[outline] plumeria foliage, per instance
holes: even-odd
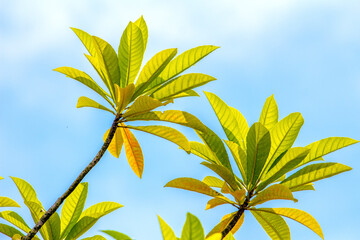
[[[359,142],[353,139],[344,137],[330,137],[312,143],[304,147],[292,147],[304,122],[302,115],[298,113],[292,113],[279,121],[278,107],[274,97],[270,96],[265,103],[258,122],[249,127],[247,121],[238,110],[229,106],[215,94],[206,92],[207,97],[227,137],[224,144],[218,136],[209,130],[207,133],[196,131],[204,143],[191,142],[191,152],[205,160],[201,163],[219,176],[207,176],[202,181],[191,178],[178,178],[167,183],[164,187],[173,187],[193,191],[207,195],[211,197],[206,206],[206,210],[225,204],[229,204],[235,207],[236,211],[228,214],[223,217],[219,224],[215,226],[208,236],[222,232],[237,214],[242,215],[230,231],[234,234],[240,227],[244,220],[244,211],[252,214],[272,239],[290,240],[290,231],[284,217],[294,220],[306,226],[323,239],[323,233],[317,221],[309,214],[301,210],[293,208],[262,208],[260,205],[266,202],[279,199],[298,202],[293,193],[301,191],[314,190],[313,182],[351,170],[351,168],[342,164],[333,162],[325,162],[323,156],[342,148]],[[228,147],[236,165],[231,166],[225,145]]]
[[[86,73],[71,67],[61,67],[54,70],[82,83],[97,93],[106,105],[84,96],[80,97],[77,103],[77,108],[90,107],[106,111],[115,115],[118,120],[118,128],[108,149],[111,154],[118,158],[123,145],[129,164],[134,172],[141,178],[144,165],[144,157],[139,143],[131,130],[143,131],[163,138],[176,144],[186,151],[190,153],[190,143],[182,133],[172,128],[158,125],[144,126],[133,126],[127,125],[128,122],[139,121],[163,121],[178,124],[192,128],[198,131],[206,131],[206,127],[195,117],[189,113],[177,110],[152,111],[171,102],[178,98],[199,96],[193,89],[217,79],[211,76],[200,73],[181,74],[219,47],[209,45],[199,46],[186,51],[177,56],[177,48],[163,50],[156,54],[141,68],[148,37],[148,30],[144,18],[140,17],[137,21],[129,23],[123,33],[117,53],[109,43],[99,37],[91,35],[79,29],[71,28],[82,42],[89,54],[84,54],[98,74],[103,83],[102,87]],[[107,131],[104,136],[104,140],[108,137]]]

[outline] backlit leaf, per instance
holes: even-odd
[[[24,201],[26,206],[28,207],[31,213],[34,223],[38,223],[38,222],[44,214],[45,213],[45,209],[37,203],[35,202],[28,201]],[[53,240],[52,237],[52,230],[49,222],[46,222],[43,226],[39,231],[43,238],[46,239]]]
[[[225,182],[229,184],[232,189],[234,191],[238,189],[238,186],[233,173],[227,168],[221,165],[206,163],[208,162],[202,162],[201,164],[207,167],[213,171],[221,177]]]
[[[242,137],[242,142],[243,140],[244,145],[246,145],[246,137],[248,133],[249,129],[248,123],[247,122],[245,118],[241,113],[240,111],[230,106],[229,108],[230,108],[238,124],[239,130]],[[246,149],[247,148],[242,149],[245,151]]]
[[[277,104],[274,98],[274,95],[270,95],[272,96],[268,97],[265,103],[260,116],[259,122],[265,126],[263,127],[265,127],[270,130],[271,128],[275,126],[278,121],[278,117],[279,117]]]
[[[76,107],[78,108],[87,107],[97,108],[98,109],[107,111],[115,115],[117,114],[113,111],[104,106],[89,98],[84,96],[81,96],[78,100]]]
[[[308,183],[310,184],[307,184],[295,187],[290,188],[291,191],[293,192],[302,191],[311,190],[315,191],[315,188],[313,187],[313,183]]]
[[[115,96],[116,100],[117,112],[120,113],[125,109],[130,102],[135,90],[135,87],[133,83],[130,84],[123,88],[121,88],[117,85],[115,85]]]
[[[205,237],[203,228],[198,218],[190,213],[187,213],[187,216],[185,224],[184,224],[181,236],[181,240],[204,240]]]
[[[93,40],[91,35],[82,30],[74,28],[71,28],[81,41],[88,51],[92,56],[96,56],[96,51]]]
[[[203,182],[209,186],[212,187],[222,188],[222,187],[224,183],[224,181],[216,177],[211,176],[207,176],[201,181]]]
[[[234,212],[224,216],[221,220],[220,223],[215,226],[207,235],[207,237],[209,237],[214,234],[219,233],[221,233],[228,225],[233,219],[237,213],[238,212]],[[244,216],[245,214],[243,213],[235,225],[232,229],[227,236],[231,233],[231,234],[235,234],[239,229],[243,223],[244,221]]]
[[[7,197],[0,197],[0,207],[20,207],[20,205],[18,203],[11,199]]]
[[[241,146],[234,142],[225,140],[224,141],[230,150],[235,161],[241,174],[242,178],[246,181],[247,163],[247,157],[245,152],[244,151],[241,147]]]
[[[127,118],[128,117],[146,113],[156,108],[164,105],[163,103],[158,100],[148,96],[139,96],[130,107],[123,115],[123,118]]]
[[[142,16],[133,23],[140,29],[142,34],[143,44],[144,52],[145,50],[147,45],[148,37],[148,29],[145,21],[143,17],[144,16]]]
[[[11,211],[2,211],[4,212],[0,212],[0,217],[7,221],[11,223],[20,229],[26,232],[29,232],[31,229],[29,227],[20,215],[15,212]]]
[[[235,205],[236,203],[227,198],[223,196],[219,196],[215,197],[209,200],[207,203],[205,210],[207,210],[211,209],[220,205],[227,204],[233,204]]]
[[[195,155],[204,159],[211,163],[216,163],[220,164],[220,163],[216,158],[214,155],[214,154],[207,146],[203,144],[198,142],[190,141],[191,151],[191,153],[195,154]]]
[[[122,136],[121,131],[120,129],[116,129],[113,139],[112,139],[110,144],[107,149],[114,157],[119,158],[123,144],[123,140]],[[107,130],[103,137],[103,138],[104,143],[106,139],[110,131],[110,130],[111,129]]]
[[[116,231],[110,230],[103,230],[101,231],[107,234],[116,240],[131,240],[131,238],[124,234]]]
[[[15,235],[18,234],[21,236],[24,236],[24,234],[23,234],[18,230],[12,227],[5,224],[0,223],[0,233],[1,233],[11,238]]]
[[[199,180],[191,178],[184,177],[182,178],[178,178],[171,181],[167,183],[164,187],[169,187],[178,188],[182,189],[196,192],[210,196],[220,196],[221,194],[211,188],[206,184]]]
[[[96,235],[92,237],[88,237],[81,240],[106,240],[106,238],[100,235]]]
[[[161,231],[163,238],[163,240],[177,240],[177,236],[176,238],[175,234],[169,225],[159,216],[158,217],[159,222],[161,230]]]
[[[249,204],[249,206],[255,206],[271,200],[280,199],[287,200],[291,200],[295,202],[297,202],[297,200],[293,197],[292,193],[289,188],[283,185],[279,184],[275,184],[270,186],[258,194],[257,195]]]

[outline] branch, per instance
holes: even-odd
[[[100,160],[106,151],[113,138],[117,128],[118,120],[119,120],[121,116],[116,116],[108,135],[103,145],[97,154],[87,167],[82,171],[76,179],[61,197],[60,196],[57,200],[47,211],[40,219],[36,225],[34,227],[27,235],[28,236],[23,237],[22,240],[31,240],[46,222],[56,211],[63,202],[75,189],[81,182],[84,178],[91,170]]]

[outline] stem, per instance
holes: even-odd
[[[61,197],[60,196],[57,200],[47,211],[40,219],[30,232],[24,237],[23,236],[22,240],[31,240],[37,233],[40,229],[46,222],[56,211],[63,202],[75,189],[81,182],[84,178],[90,171],[100,160],[106,151],[114,136],[117,128],[118,121],[122,115],[118,115],[114,120],[108,135],[103,145],[97,154],[94,158],[89,164],[79,175],[76,179]]]
[[[229,232],[234,228],[237,223],[248,206],[248,205],[253,194],[253,190],[254,191],[253,189],[248,195],[245,200],[243,204],[242,204],[237,212],[234,217],[227,226],[221,233],[222,234],[222,238],[220,239],[224,239]]]

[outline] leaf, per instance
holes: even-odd
[[[13,235],[12,240],[21,240],[22,236],[18,234],[14,234],[16,235]]]
[[[253,213],[253,211],[258,211],[270,213],[280,215],[294,220],[302,224],[307,227],[313,231],[323,239],[324,239],[324,237],[320,226],[316,220],[309,214],[301,210],[290,208],[260,208],[258,209],[251,209]]]
[[[190,150],[191,150],[189,141],[187,139],[183,134],[175,129],[170,127],[157,125],[145,126],[131,126],[127,125],[127,128],[145,132],[149,133],[167,140],[172,142],[179,146],[179,147],[183,149],[190,154]]]
[[[215,94],[208,92],[204,92],[214,111],[226,135],[229,140],[238,144],[245,148],[244,142],[245,136],[242,136],[241,132],[232,110],[230,108],[226,103],[217,96]]]
[[[321,163],[309,165],[303,168],[290,176],[283,181],[281,183],[285,185],[290,188],[303,185],[333,176],[343,172],[351,170],[352,168],[342,164],[329,162],[330,163]]]
[[[88,237],[81,240],[106,240],[106,238],[100,235],[96,235],[92,237]]]
[[[182,92],[172,97],[172,99],[174,99],[186,97],[190,97],[194,96],[198,97],[200,96],[196,91],[192,90],[189,90]]]
[[[278,111],[278,107],[273,95],[271,95],[271,96],[267,98],[261,113],[259,121],[265,127],[270,130],[270,129],[274,127],[278,121],[279,114]]]
[[[286,151],[291,148],[296,139],[301,127],[304,122],[303,118],[300,113],[292,113],[280,121],[270,130],[271,140],[271,147],[266,167],[264,169],[265,172],[272,167],[272,165],[276,164],[275,160],[282,154]]]
[[[60,238],[61,227],[60,218],[59,214],[56,211],[49,219],[49,224],[51,231],[52,239],[55,240],[59,240]]]
[[[123,114],[123,118],[127,118],[128,117],[146,113],[156,108],[164,105],[163,103],[158,100],[148,96],[139,96],[126,112]]]
[[[295,187],[290,188],[291,191],[294,192],[300,191],[311,190],[315,191],[315,188],[313,187],[313,183],[308,183],[310,184],[307,184]]]
[[[96,51],[93,40],[91,35],[84,31],[76,28],[72,28],[71,26],[71,28],[81,41],[88,51],[92,56],[96,56]]]
[[[257,189],[257,191],[259,191],[263,189],[268,185],[276,181],[282,176],[290,171],[302,161],[308,154],[310,150],[306,148],[300,147],[296,147],[288,150],[273,168],[271,168],[269,172],[263,175],[263,179],[261,183],[259,185]]]
[[[145,50],[147,45],[148,35],[148,29],[145,21],[143,17],[144,16],[142,16],[133,23],[141,30],[143,42],[144,52]]]
[[[292,193],[289,188],[283,185],[279,184],[275,184],[270,186],[258,194],[257,195],[249,204],[249,206],[255,206],[271,200],[280,199],[287,200],[291,200],[295,202],[297,202],[297,200],[293,197]]]
[[[110,230],[103,230],[101,231],[109,235],[116,240],[131,240],[131,238],[124,234],[116,231]]]
[[[35,202],[28,201],[24,201],[26,206],[28,207],[30,211],[35,224],[38,223],[38,222],[44,214],[45,213],[45,209],[37,203]],[[46,222],[40,230],[39,230],[43,238],[46,239],[53,240],[52,237],[52,230],[49,222]]]
[[[218,160],[216,161],[230,170],[232,170],[228,155],[224,145],[222,141],[213,131],[208,128],[207,129],[206,133],[204,132],[195,131],[202,140],[207,147],[213,152],[215,157]]]
[[[152,95],[153,97],[162,101],[164,101],[170,99],[174,96],[179,94],[182,92],[201,86],[211,81],[213,81],[217,79],[213,77],[205,74],[197,73],[192,73],[190,74],[185,74],[178,77],[173,80],[167,84],[164,85],[157,89]]]
[[[0,176],[0,180],[4,179],[4,178]]]
[[[36,193],[34,189],[29,183],[22,179],[14,177],[11,177],[14,182],[16,185],[25,203],[26,202],[34,202],[41,206],[42,208],[42,205],[40,201],[38,199]]]
[[[114,157],[119,158],[123,144],[123,140],[121,130],[117,129],[116,130],[113,138],[110,143],[110,144],[107,149]],[[107,130],[103,137],[103,141],[105,142],[110,131],[110,130],[111,129]]]
[[[221,233],[217,233],[212,235],[211,236],[206,238],[206,240],[221,240],[222,238],[222,237]],[[226,235],[228,236],[231,234]],[[227,239],[227,238],[228,237],[224,238]]]
[[[144,43],[141,30],[135,23],[129,22],[129,23],[122,35],[118,51],[118,59],[120,71],[121,80],[120,81],[120,87],[125,87],[129,84],[134,82],[135,78],[137,75],[141,66],[142,61],[145,49],[144,47]]]
[[[29,232],[31,230],[29,227],[20,215],[15,212],[11,211],[2,211],[4,212],[0,212],[0,217],[16,226],[17,227],[25,232]],[[34,238],[37,239],[39,238]]]
[[[222,187],[224,183],[224,181],[216,177],[211,176],[207,176],[201,181],[203,182],[209,186],[212,187],[222,188]]]
[[[270,237],[273,240],[289,240],[291,239],[290,234],[290,230],[287,224],[283,218],[281,216],[265,212],[258,211],[254,211],[250,210],[250,211],[263,228]]]
[[[158,217],[159,222],[161,230],[161,231],[163,238],[163,240],[177,240],[177,236],[176,238],[175,234],[169,225],[159,216]]]
[[[205,237],[203,228],[198,218],[190,213],[187,213],[187,216],[185,224],[184,224],[181,236],[181,240],[204,240]]]
[[[121,129],[122,137],[124,141],[125,148],[125,152],[127,157],[128,162],[130,166],[136,175],[140,178],[141,178],[144,166],[144,160],[142,151],[140,146],[137,140],[133,134],[129,129],[125,128],[119,128]],[[126,126],[123,123],[122,126]]]
[[[86,183],[80,183],[76,188],[69,196],[65,201],[61,211],[61,238],[64,238],[70,232],[73,227],[77,222],[83,210],[87,196],[88,188],[88,183],[84,182]]]
[[[225,182],[229,184],[232,189],[234,191],[238,189],[238,186],[233,174],[229,169],[223,166],[215,164],[205,163],[207,162],[202,162],[201,164],[207,167],[213,171],[217,174],[223,179],[225,180]]]
[[[227,198],[223,196],[219,196],[215,197],[211,199],[207,202],[207,204],[205,208],[205,210],[207,210],[211,209],[220,205],[227,204],[237,205],[236,204],[236,203]]]
[[[220,196],[221,194],[211,188],[206,184],[199,180],[191,178],[184,177],[182,178],[177,178],[167,183],[164,187],[168,187],[184,189],[185,190],[192,191],[210,196],[214,197],[216,196]]]
[[[237,213],[238,212],[234,212],[224,216],[221,220],[219,224],[218,224],[208,233],[206,237],[210,237],[212,235],[217,233],[221,233],[228,225],[233,219]],[[230,234],[235,234],[240,228],[244,221],[244,216],[245,214],[243,213],[235,225],[232,229],[227,236]]]
[[[241,147],[241,146],[234,142],[225,140],[224,141],[230,150],[235,161],[241,174],[242,178],[246,181],[247,163],[247,158],[246,154],[242,148]]]
[[[269,132],[261,123],[254,123],[250,129],[247,136],[247,168],[246,166],[247,172],[246,183],[250,186],[255,186],[255,185],[266,162],[267,157],[268,157],[271,146],[271,140]]]
[[[221,164],[216,158],[214,155],[214,154],[207,146],[203,144],[198,142],[190,141],[191,151],[191,153],[195,154],[197,156],[202,158],[211,163],[216,163]]]
[[[180,74],[190,67],[194,65],[199,61],[216,49],[219,47],[209,45],[205,46],[201,46],[194,48],[191,49],[184,52],[171,61],[161,74],[148,88],[148,89],[152,89],[173,78]]]
[[[348,146],[360,142],[358,141],[350,138],[342,137],[329,137],[310,144],[305,147],[311,149],[309,155],[298,165],[301,166],[310,162],[316,160],[321,157],[335,151]]]
[[[135,87],[133,83],[130,84],[123,88],[121,88],[117,85],[115,85],[115,96],[116,100],[117,112],[120,113],[125,109],[130,102],[134,93],[135,89]]]
[[[18,230],[12,227],[5,224],[0,223],[0,233],[1,233],[11,238],[15,235],[18,234],[21,236],[24,236],[24,234],[23,234]]]
[[[117,114],[113,111],[100,104],[93,100],[87,97],[83,96],[81,96],[78,100],[76,107],[78,108],[87,107],[97,108],[98,109],[107,111],[115,115]]]
[[[162,121],[169,122],[181,125],[192,128],[199,131],[206,132],[207,130],[206,126],[196,117],[193,115],[187,112],[178,110],[167,110],[162,112],[160,111],[154,111],[129,117],[126,118],[126,121],[136,121],[140,120],[145,121]]]
[[[232,112],[234,116],[236,121],[237,121],[239,129],[241,136],[243,136],[243,142],[246,146],[246,137],[248,133],[249,129],[248,123],[247,122],[245,118],[241,113],[241,112],[234,108],[230,106],[231,107],[229,107]],[[246,148],[242,149],[245,151],[246,151]]]
[[[244,201],[246,196],[246,192],[245,189],[239,189],[241,190],[237,190],[229,193],[234,197],[234,198],[238,204],[242,204]]]
[[[67,76],[82,83],[93,90],[101,96],[107,101],[111,104],[112,104],[107,97],[109,94],[104,91],[89,75],[84,72],[74,68],[70,67],[60,67],[53,70],[64,74]]]
[[[173,49],[167,49],[160,52],[154,55],[146,64],[143,68],[140,74],[136,83],[136,88],[135,93],[133,99],[142,94],[147,88],[161,73],[171,60],[176,54],[177,53],[177,49],[175,48],[171,48]]]
[[[0,197],[0,207],[20,207],[20,205],[18,203],[11,199],[7,197]]]
[[[92,227],[100,218],[121,207],[122,207],[122,205],[114,202],[102,202],[92,206],[87,209],[81,214],[80,219],[74,226],[71,230],[69,234],[67,235],[66,240],[70,240],[79,238],[82,235]]]

